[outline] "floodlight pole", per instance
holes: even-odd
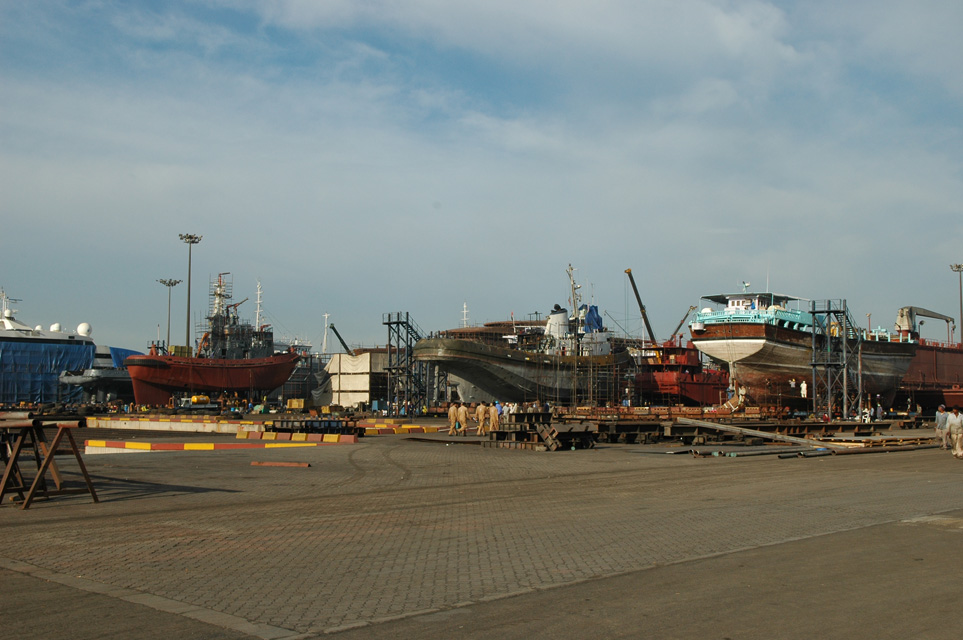
[[[959,320],[961,328],[961,342],[963,342],[963,264],[951,264],[950,267],[952,271],[957,272],[959,276],[960,306],[960,313]]]
[[[157,281],[168,288],[168,302],[167,325],[167,334],[165,346],[169,351],[170,341],[170,331],[171,309],[171,294],[172,288],[181,282],[181,280],[169,279],[158,279]]]
[[[184,242],[188,244],[189,250],[189,258],[188,277],[187,282],[188,286],[187,291],[187,322],[185,338],[185,343],[187,347],[192,349],[190,338],[190,314],[191,292],[191,270],[192,246],[200,242],[203,236],[191,234],[179,234],[179,238]]]

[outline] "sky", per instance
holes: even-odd
[[[352,347],[385,345],[384,313],[408,313],[424,333],[461,326],[466,305],[470,324],[520,317],[570,304],[567,268],[571,263],[585,303],[596,303],[611,329],[643,336],[639,310],[624,271],[631,268],[657,337],[665,339],[701,296],[753,288],[813,299],[845,299],[857,322],[891,328],[900,306],[913,305],[959,317],[959,278],[948,265],[963,262],[963,38],[963,3],[879,0],[776,2],[729,0],[487,0],[179,0],[0,0],[0,284],[27,325],[91,323],[96,342],[142,350],[167,331],[168,291],[157,279],[188,279],[188,249],[178,234],[202,235],[192,250],[192,323],[203,320],[211,278],[230,271],[241,317],[254,319],[257,282],[263,287],[263,311],[278,336],[322,344],[326,313]],[[185,342],[187,282],[171,290],[171,342]],[[946,339],[946,324],[933,320],[922,334]]]

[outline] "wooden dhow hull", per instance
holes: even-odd
[[[802,382],[812,385],[812,333],[763,323],[719,323],[704,325],[701,329],[692,328],[692,342],[702,352],[717,362],[730,366],[730,380],[745,388],[748,396],[759,403],[789,402],[793,398],[802,398]],[[862,382],[864,394],[879,395],[882,403],[890,405],[898,388],[914,357],[917,346],[915,342],[863,340],[862,345]]]

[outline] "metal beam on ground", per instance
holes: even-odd
[[[847,449],[850,447],[833,443],[819,442],[804,438],[801,438],[730,425],[686,418],[678,418],[677,422],[684,425],[697,426],[715,430],[739,434],[802,445],[809,446],[815,448],[840,449]]]

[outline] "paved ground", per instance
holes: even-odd
[[[291,638],[335,634],[341,638],[691,638],[958,638],[956,612],[963,552],[963,464],[940,450],[783,460],[775,457],[711,458],[658,454],[648,447],[612,445],[585,452],[532,452],[420,441],[397,435],[365,437],[360,444],[301,449],[127,454],[85,457],[102,501],[78,495],[37,502],[28,512],[0,505],[0,627],[10,634],[51,638]],[[310,468],[254,467],[252,461],[309,461]],[[74,483],[79,476],[65,457],[60,465]]]

